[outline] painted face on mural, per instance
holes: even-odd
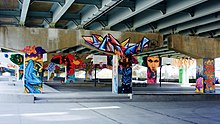
[[[157,68],[157,66],[158,68],[160,64],[160,60],[159,57],[147,57],[147,61],[146,59],[148,67],[152,72],[156,72]]]

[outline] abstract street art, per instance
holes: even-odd
[[[196,81],[196,85],[195,92],[199,93],[203,93],[204,91],[204,84],[203,77],[199,77]]]
[[[132,79],[132,70],[131,68],[132,64],[132,60],[133,56],[132,55],[137,53],[142,52],[145,47],[149,47],[150,41],[148,38],[144,37],[142,39],[140,42],[133,45],[129,45],[130,39],[131,38],[128,38],[121,42],[121,43],[116,39],[109,33],[108,35],[104,36],[104,39],[101,35],[95,34],[94,34],[90,36],[82,36],[82,37],[85,41],[85,42],[98,49],[107,53],[112,53],[118,55],[119,59],[119,64],[121,68],[120,69],[122,73],[122,85],[121,92],[124,93],[131,93],[132,91],[131,87]]]
[[[106,35],[104,38],[102,36],[95,34],[91,35],[93,36],[82,36],[83,39],[88,43],[94,47],[100,50],[111,53],[117,54],[120,58],[126,55],[132,55],[139,52],[142,52],[144,48],[149,46],[150,40],[144,36],[140,42],[130,46],[129,44],[130,40],[130,38],[128,38],[120,43],[119,42],[118,40],[114,38],[111,34]]]
[[[78,66],[82,66],[82,60],[80,59],[78,59],[74,56],[76,55],[70,54],[68,54],[63,56],[61,55],[55,55],[51,60],[51,62],[48,67],[48,70],[51,71],[55,70],[55,67],[53,63],[63,65],[65,65],[67,70],[66,75],[66,83],[76,82],[75,81],[75,68]]]
[[[215,71],[214,66],[215,68],[214,64],[215,66],[214,61],[214,59],[210,59],[206,58],[204,59],[203,60],[203,67],[204,71],[203,69],[204,73],[203,71],[204,75],[203,73],[204,83],[205,93],[211,93],[215,92]]]
[[[11,54],[10,59],[13,63],[19,66],[19,75],[18,73],[19,80],[22,80],[23,79],[24,67],[24,56],[20,54]]]
[[[43,67],[43,54],[47,52],[41,47],[31,46],[27,46],[21,51],[25,53],[25,66],[26,64],[25,71],[25,81],[24,79],[25,91],[27,93],[42,93],[42,85]]]
[[[16,76],[18,80],[22,80],[23,76],[23,68],[24,60],[23,62],[24,58],[23,55],[19,54],[17,54],[10,52],[12,53],[4,53],[0,54],[0,75],[1,75],[6,72],[10,73],[11,76]],[[19,72],[16,71],[19,70]]]
[[[161,66],[161,58],[157,56],[146,56],[148,57],[143,57],[143,61],[142,65],[147,67],[148,68],[147,71],[147,82],[148,84],[152,84],[156,83],[157,75],[157,68]]]

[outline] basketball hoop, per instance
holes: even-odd
[[[99,62],[99,66],[102,67],[103,67],[103,62]]]

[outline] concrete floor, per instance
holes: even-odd
[[[121,101],[117,100],[113,102],[106,101],[102,102],[97,101],[95,102],[90,100],[81,102],[79,101],[46,102],[24,103],[9,103],[5,102],[0,104],[0,124],[75,124],[73,123],[80,124],[220,124],[220,118],[217,116],[220,115],[220,100],[214,101],[208,101],[208,99],[205,101],[180,101],[178,102],[174,100],[166,102],[157,102],[145,101],[141,102],[129,101]],[[63,87],[63,85],[59,86],[55,89],[44,84],[44,90],[43,94],[34,94],[42,97],[45,95],[50,97],[54,96],[58,98],[60,94],[63,97],[71,97],[75,95],[79,97],[103,95],[112,96],[110,88],[84,88]],[[15,83],[15,85],[11,85],[11,82],[1,83],[0,93],[11,92],[15,94],[21,92],[22,86],[20,83]],[[173,85],[173,88],[167,85],[163,85],[160,89],[156,86],[145,87],[144,89],[152,90],[156,88],[160,92],[174,92],[181,89]],[[192,92],[193,87],[189,88],[180,88],[184,91],[188,92]],[[143,88],[137,88],[135,92],[142,92]],[[150,91],[151,93],[154,91]]]
[[[197,102],[192,102],[98,102],[76,103],[40,103],[36,104],[26,103],[21,104],[13,103],[0,103],[0,124],[75,124],[138,124],[219,124],[220,120],[217,115],[220,115],[220,101],[207,101]]]

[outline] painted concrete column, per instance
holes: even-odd
[[[204,85],[205,91],[203,92],[207,93],[211,93],[215,92],[215,83],[214,85],[215,81],[215,72],[214,65],[215,67],[214,60],[215,59],[204,58],[203,61],[203,71]]]
[[[66,83],[74,83],[75,81],[75,71],[74,69],[73,74],[69,74],[68,70],[66,73]]]
[[[196,59],[196,79],[200,78],[198,77],[203,77],[203,59]]]
[[[43,87],[43,83],[40,76],[41,71],[43,67],[43,54],[47,52],[41,47],[31,46],[27,46],[21,51],[25,53],[25,64],[24,69],[25,67],[24,82],[24,92],[27,93],[42,93]]]
[[[204,93],[214,93],[215,91],[215,72],[214,65],[215,67],[214,59],[208,58],[205,58],[201,59],[197,59],[197,64],[196,79],[197,77],[196,86],[197,90],[198,88],[202,88]],[[198,80],[198,79],[202,78],[202,81]]]

